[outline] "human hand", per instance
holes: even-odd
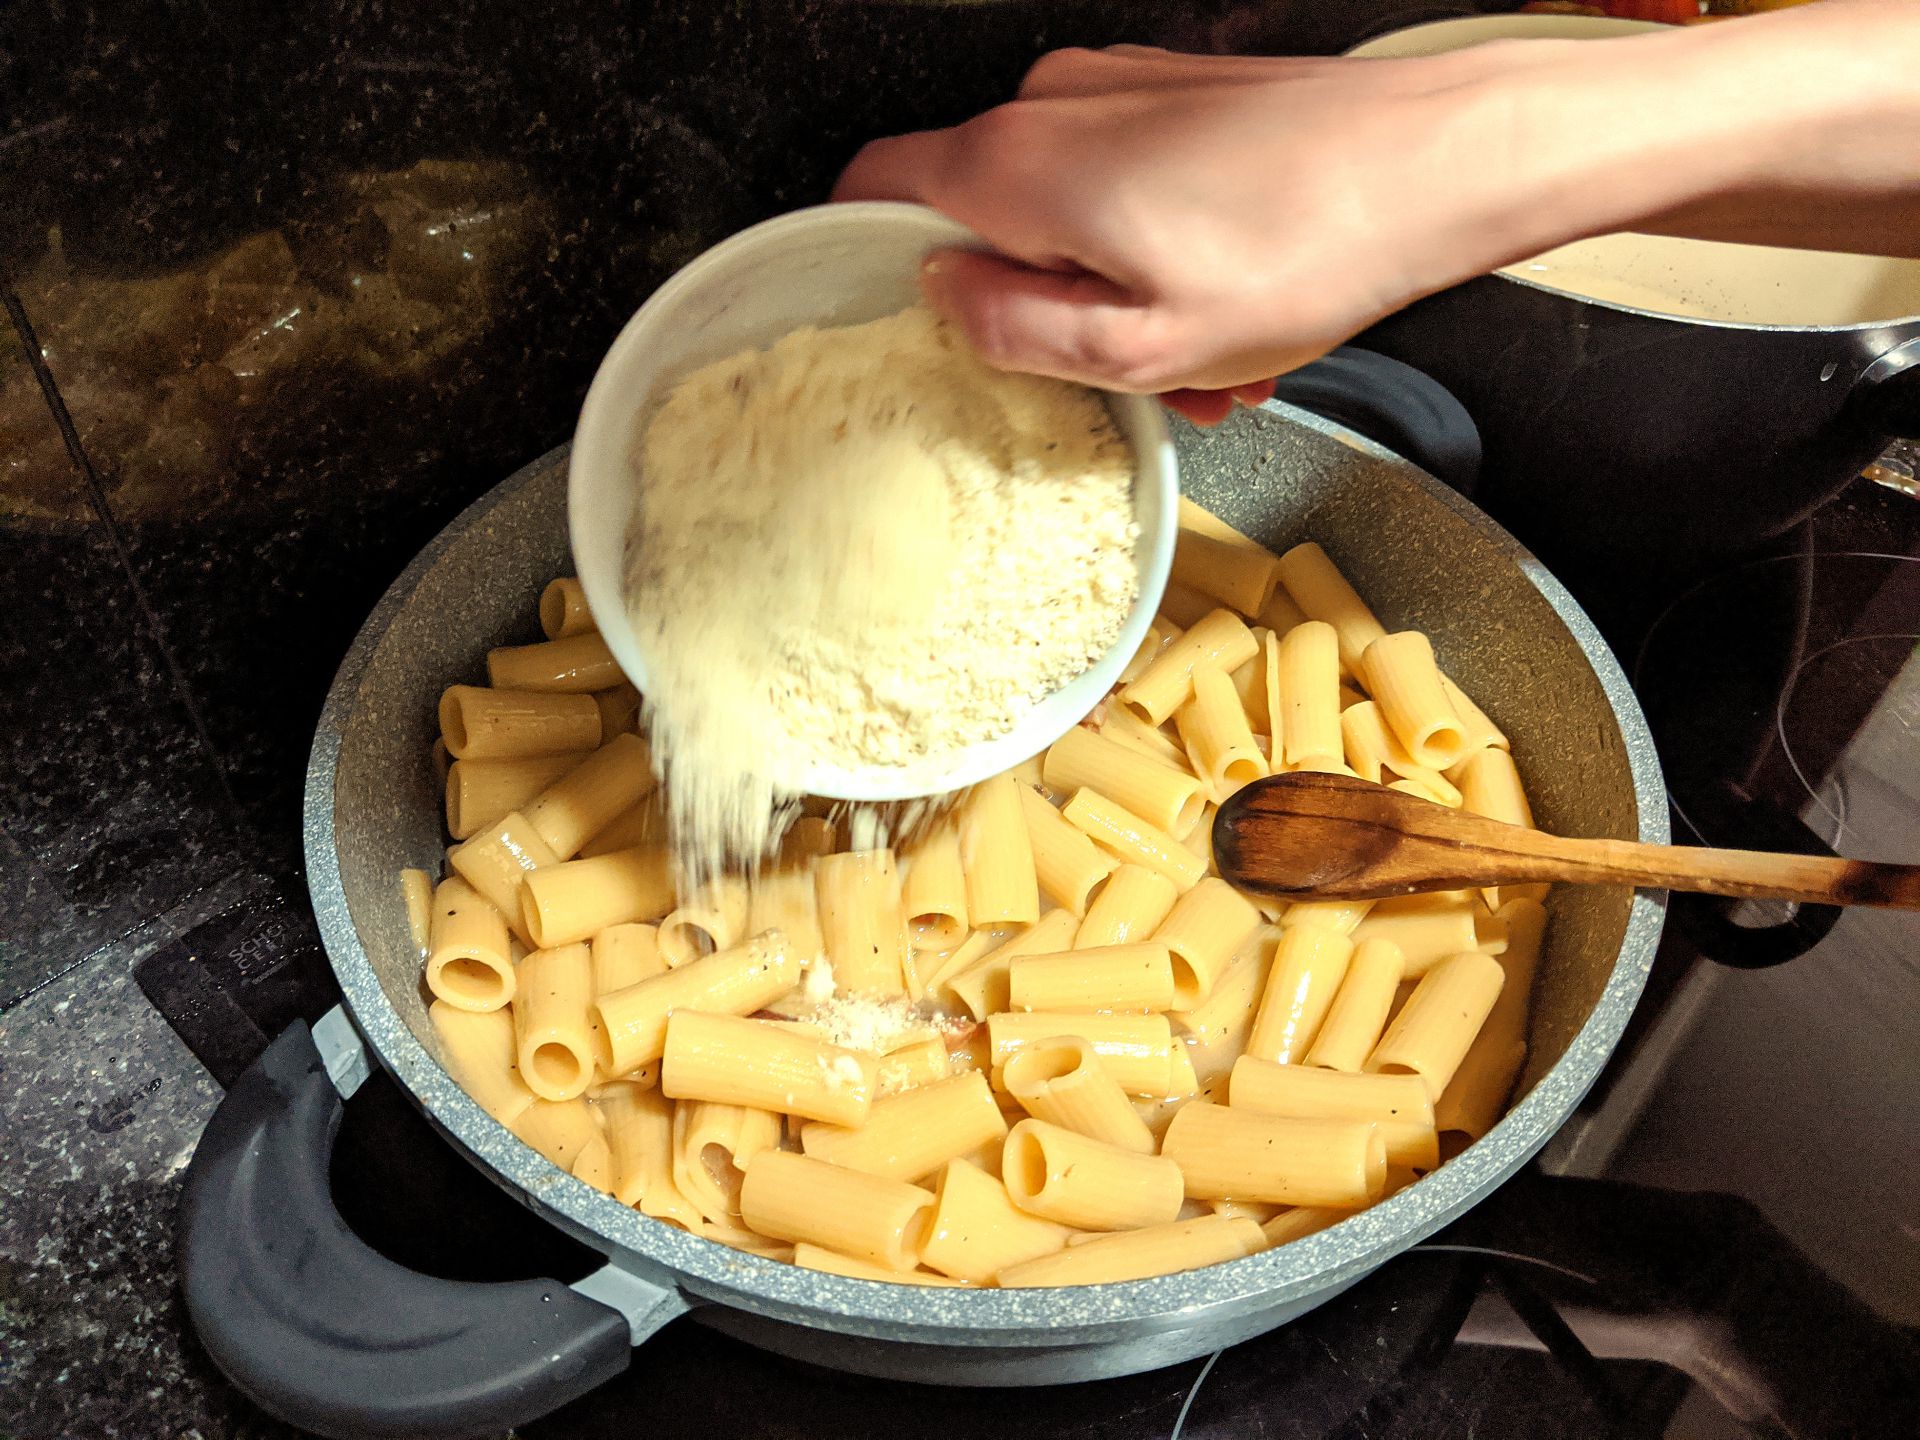
[[[1133,47],[1057,52],[1040,60],[1013,101],[955,128],[878,141],[863,149],[842,177],[834,198],[916,200],[974,228],[997,252],[944,251],[930,258],[922,279],[930,303],[961,325],[984,356],[997,365],[1129,391],[1166,392],[1169,403],[1205,423],[1271,393],[1268,378],[1310,361],[1409,300],[1524,253],[1531,237],[1509,222],[1520,177],[1502,171],[1501,115],[1485,81],[1521,62],[1511,46],[1411,62],[1190,56]]]

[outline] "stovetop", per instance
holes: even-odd
[[[308,741],[331,670],[387,581],[469,499],[566,436],[593,363],[639,298],[684,259],[739,225],[813,198],[865,134],[953,119],[997,98],[1036,52],[1129,38],[1198,49],[1334,50],[1392,22],[1470,6],[1205,0],[1187,5],[780,3],[506,14],[448,0],[428,13],[329,3],[293,19],[217,6],[198,19],[119,3],[16,17],[0,58],[19,116],[0,137],[0,436],[0,1440],[289,1436],[224,1384],[185,1327],[173,1276],[172,1223],[181,1170],[223,1087],[291,1017],[317,1017],[333,993],[305,906],[297,811]],[[881,1436],[909,1428],[964,1436],[1833,1436],[1919,1434],[1920,1360],[1879,1275],[1912,1276],[1919,1223],[1891,1162],[1841,1285],[1802,1254],[1802,1212],[1838,1209],[1821,1173],[1887,1153],[1841,1127],[1782,1153],[1781,1113],[1829,1099],[1770,1095],[1763,1063],[1720,1091],[1699,1083],[1664,1111],[1617,1061],[1582,1112],[1595,1162],[1530,1169],[1446,1232],[1281,1332],[1162,1373],[1061,1389],[972,1393],[865,1381],[762,1355],[686,1319],[637,1352],[629,1375],[523,1435]],[[1919,618],[1920,503],[1862,481],[1743,573],[1688,596],[1696,577],[1635,577],[1582,596],[1639,682],[1675,781],[1681,821],[1717,843],[1798,842],[1894,856],[1913,773],[1880,775],[1862,738],[1914,723],[1902,671]],[[335,1175],[343,1210],[394,1257],[448,1275],[486,1254],[569,1279],[588,1262],[456,1160],[381,1081],[350,1103]],[[1622,1057],[1652,1048],[1695,993],[1702,954],[1745,965],[1821,948],[1772,974],[1823,979],[1914,954],[1912,931],[1681,906]],[[1719,1174],[1714,1133],[1747,1125],[1786,1180]],[[454,1196],[461,1230],[415,1223]],[[206,73],[197,88],[155,82],[192,61]]]

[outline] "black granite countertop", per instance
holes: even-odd
[[[567,437],[592,370],[620,323],[682,261],[748,222],[822,197],[841,164],[869,136],[953,120],[1003,98],[1034,56],[1055,46],[1132,40],[1190,49],[1331,52],[1393,23],[1501,6],[1381,0],[739,0],[710,4],[479,6],[463,0],[397,5],[330,0],[279,7],[107,0],[0,11],[0,465],[0,1439],[288,1435],[225,1385],[186,1330],[174,1282],[171,1229],[180,1173],[225,1079],[283,1021],[326,1004],[304,909],[298,802],[315,715],[339,657],[383,587],[460,506]],[[281,982],[226,986],[207,951],[238,924],[266,936]],[[1164,1433],[1193,1377],[1189,1372],[1130,1391],[1135,1433]],[[1438,1399],[1428,1434],[1474,1433],[1474,1415]],[[1845,502],[1911,543],[1879,491]],[[823,1433],[839,1423],[827,1407],[762,1433]],[[1231,1408],[1198,1414],[1195,1433],[1237,1434]],[[1509,1396],[1525,1395],[1533,1373],[1510,1359]]]

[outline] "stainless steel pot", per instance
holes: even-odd
[[[440,688],[478,673],[487,647],[526,637],[540,585],[567,568],[563,455],[554,453],[513,476],[461,515],[390,588],[343,663],[320,721],[310,767],[305,832],[315,910],[346,1002],[312,1030],[284,1034],[226,1097],[193,1159],[183,1200],[181,1254],[188,1310],[215,1361],[266,1408],[329,1436],[425,1436],[495,1430],[545,1412],[625,1367],[631,1347],[682,1313],[767,1349],[860,1373],[954,1384],[1019,1385],[1086,1380],[1162,1367],[1266,1331],[1324,1302],[1473,1205],[1523,1164],[1566,1119],[1605,1063],[1643,986],[1662,920],[1662,897],[1595,888],[1558,894],[1534,1014],[1523,1101],[1478,1145],[1385,1203],[1304,1241],[1203,1271],[1100,1287],[1013,1291],[897,1287],[809,1272],[745,1254],[646,1218],[552,1166],[480,1111],[438,1064],[396,876],[403,865],[437,867],[443,841],[428,753]],[[1273,546],[1322,541],[1388,620],[1429,630],[1464,687],[1484,698],[1524,758],[1542,824],[1569,834],[1666,839],[1666,803],[1649,736],[1619,667],[1570,597],[1535,561],[1466,502],[1403,460],[1325,422],[1276,404],[1205,434],[1180,427],[1186,492]],[[459,1284],[410,1273],[366,1249],[332,1210],[325,1176],[341,1100],[380,1063],[455,1146],[545,1218],[607,1256],[606,1266],[578,1283]]]

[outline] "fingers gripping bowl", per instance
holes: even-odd
[[[766,347],[804,326],[853,326],[891,315],[918,301],[918,262],[933,249],[978,244],[971,232],[928,209],[904,204],[864,203],[799,210],[750,228],[697,257],[651,297],[619,335],[596,376],[583,408],[569,463],[568,498],[572,551],[583,590],[607,645],[625,672],[644,692],[651,667],[627,609],[628,546],[641,493],[635,469],[640,439],[666,392],[692,372],[742,351]],[[1163,413],[1151,396],[1106,395],[1107,410],[1133,453],[1136,597],[1112,645],[1077,677],[1040,699],[1006,732],[912,764],[816,764],[795,786],[809,793],[862,802],[902,800],[964,788],[1035,754],[1081,719],[1104,694],[1146,633],[1167,580],[1176,526],[1177,471]]]

